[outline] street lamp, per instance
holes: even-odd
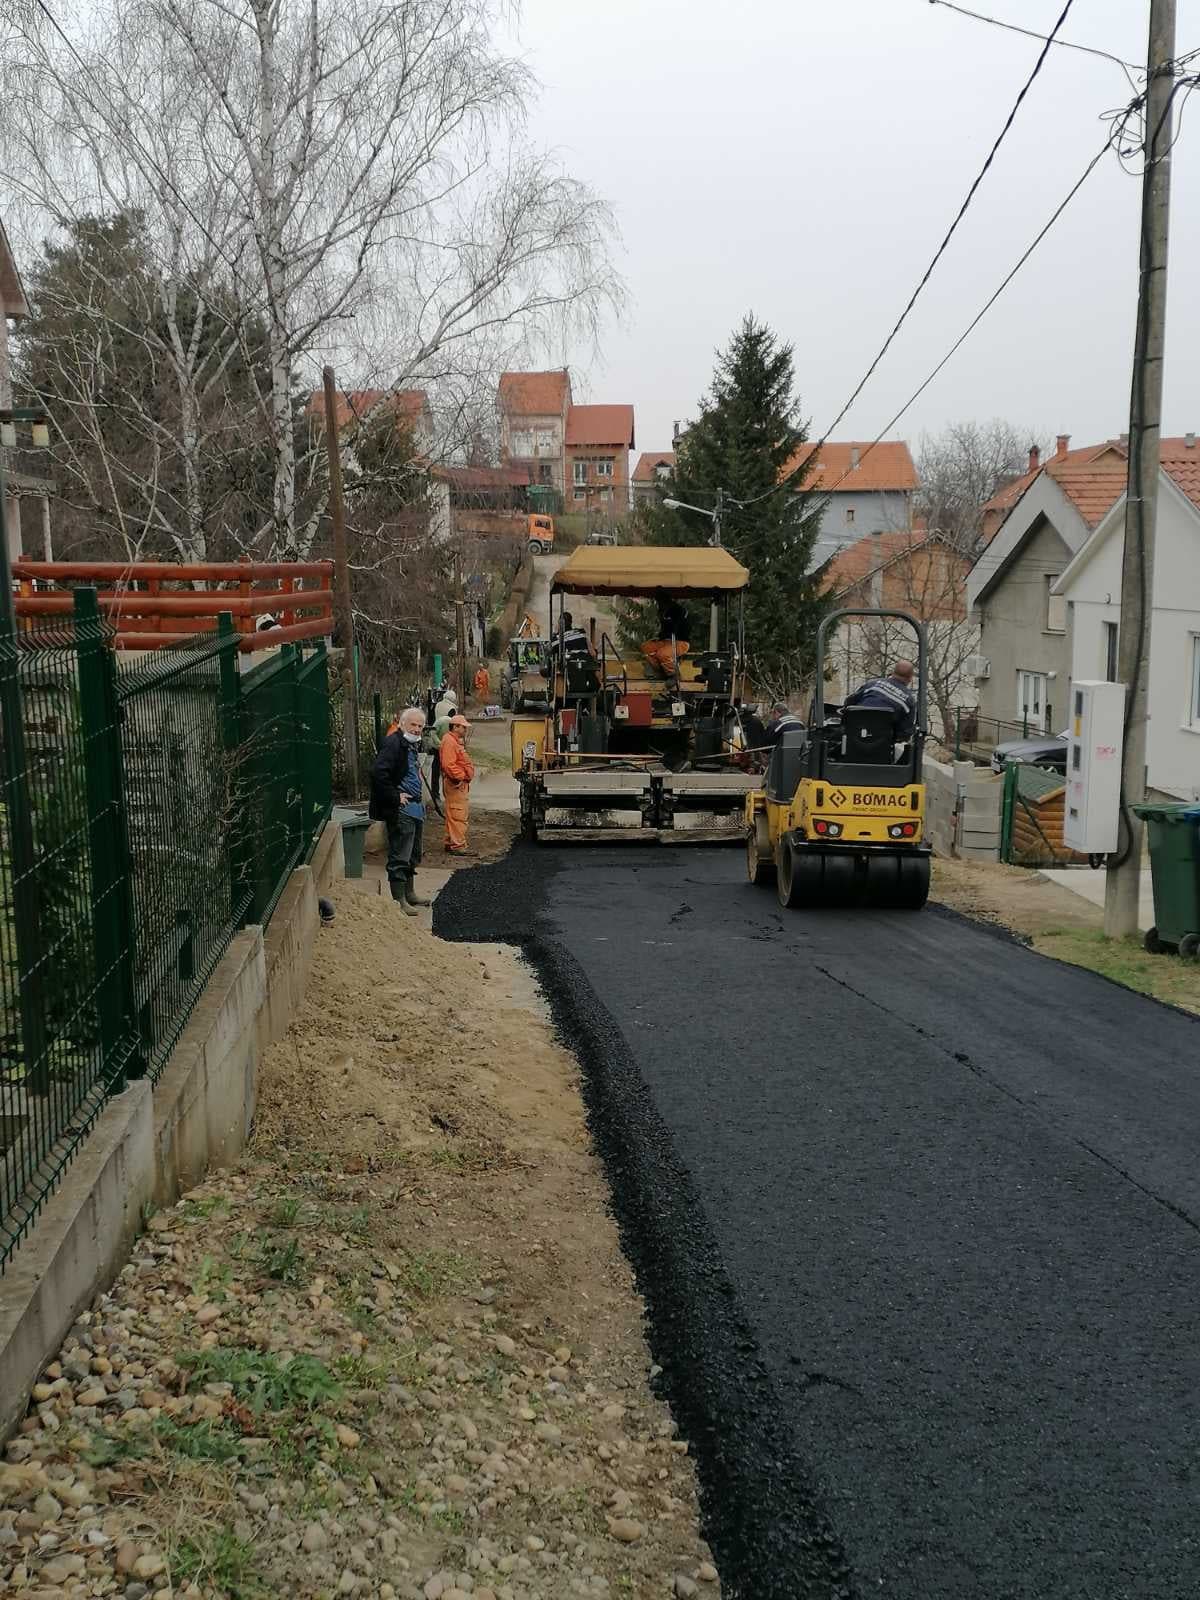
[[[725,501],[724,489],[718,488],[716,495],[716,506],[711,509],[702,508],[671,498],[665,498],[663,503],[666,508],[674,510],[687,510],[709,518],[713,525],[713,534],[708,542],[711,547],[722,549],[721,522]],[[718,649],[719,633],[719,609],[715,598],[710,606],[709,652],[714,652]]]

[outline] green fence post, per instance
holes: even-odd
[[[1018,763],[1009,762],[1004,769],[1004,779],[1001,820],[1000,858],[1003,863],[1011,862],[1012,844],[1012,834],[1019,770]]]
[[[79,691],[91,860],[93,945],[95,956],[98,1024],[107,1077],[110,1063],[117,1063],[111,1082],[112,1093],[120,1092],[129,1076],[141,1076],[145,1070],[145,1056],[138,1028],[134,975],[136,954],[131,877],[133,868],[126,823],[122,782],[120,711],[113,654],[100,629],[96,589],[83,587],[74,592]]]
[[[221,642],[220,665],[220,713],[222,744],[228,772],[227,791],[231,917],[241,925],[244,921],[249,885],[248,867],[249,847],[246,826],[246,782],[241,767],[243,734],[242,723],[241,678],[238,662],[238,636],[231,612],[218,613],[218,634]]]
[[[5,517],[6,495],[4,474],[0,463],[0,696],[0,725],[3,737],[3,800],[8,830],[22,1054],[26,1072],[26,1085],[32,1094],[44,1095],[50,1090],[40,912],[36,878],[37,858],[31,814],[17,636]]]
[[[962,711],[962,707],[957,707],[955,713],[956,722],[955,725],[955,752],[956,760],[962,760],[961,741],[961,731]]]
[[[381,692],[375,691],[372,698],[372,704],[374,724],[374,740],[376,752],[381,747],[384,737],[384,730]]]

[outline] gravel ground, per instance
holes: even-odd
[[[653,1396],[640,1304],[607,1213],[604,1182],[584,1125],[574,1060],[557,1044],[529,974],[508,950],[447,946],[407,921],[386,901],[344,891],[333,926],[321,931],[306,1005],[264,1066],[254,1146],[238,1170],[217,1175],[151,1221],[113,1290],[82,1316],[45,1372],[0,1468],[0,1594],[32,1600],[117,1594],[131,1600],[362,1596],[392,1600],[555,1600],[575,1596],[718,1596],[718,1575],[700,1535],[692,1459],[665,1405]]]

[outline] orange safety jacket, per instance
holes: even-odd
[[[444,736],[439,749],[439,763],[443,780],[449,778],[452,782],[467,783],[473,780],[475,773],[474,765],[467,754],[465,746],[452,729]]]

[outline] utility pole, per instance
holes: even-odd
[[[325,425],[329,480],[329,510],[333,534],[335,613],[343,649],[342,664],[344,719],[344,742],[349,799],[359,799],[359,714],[354,632],[344,508],[339,431],[337,423],[335,375],[331,365],[323,368]]]
[[[1140,233],[1139,292],[1131,393],[1127,489],[1119,630],[1118,677],[1126,686],[1121,795],[1124,844],[1107,863],[1104,928],[1107,937],[1124,937],[1137,933],[1143,827],[1130,808],[1145,799],[1148,697],[1164,355],[1176,11],[1176,0],[1151,0],[1147,74],[1146,127]]]
[[[461,551],[456,549],[454,557],[457,662],[456,673],[456,689],[459,711],[465,715],[466,699],[466,652],[465,601]]]
[[[719,487],[716,492],[716,504],[712,515],[713,529],[711,543],[714,548],[722,549],[722,519],[724,507],[725,491]],[[710,652],[717,652],[719,645],[719,603],[715,600],[711,603],[708,647]]]

